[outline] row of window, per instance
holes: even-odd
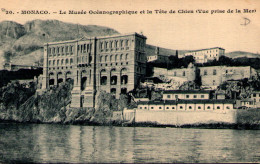
[[[125,47],[129,46],[129,40],[113,40],[115,41],[110,41],[100,42],[100,49],[104,49],[113,48],[122,47],[126,46]]]
[[[65,51],[65,53],[69,52],[73,52],[73,46],[63,46],[59,47],[53,47],[48,49],[48,53],[52,54],[59,53],[64,53]]]
[[[63,59],[59,60],[61,59],[55,60],[49,60],[49,66],[56,66],[63,65],[67,65],[71,64],[69,65],[73,64],[73,59],[72,58],[70,59]]]
[[[67,54],[62,53],[54,54],[49,54],[49,57],[54,57],[59,56],[57,57],[61,56],[63,56],[67,55],[65,56],[71,55],[72,57],[73,53],[72,52],[70,53],[65,53]]]
[[[72,66],[68,67],[67,66],[65,67],[57,67],[57,70],[61,69],[61,70],[70,68],[71,70],[72,68]],[[55,67],[51,68],[48,69],[50,70],[55,70]]]
[[[101,68],[103,66],[118,66],[120,64],[120,65],[124,65],[124,62],[120,62],[122,63],[113,63],[107,64],[108,63],[104,64],[100,64]],[[125,62],[125,65],[128,65],[128,62]]]
[[[92,46],[91,42],[90,44],[84,44],[78,45],[78,48],[77,48],[79,52],[81,52],[82,53],[87,51],[87,52],[91,51],[92,47]]]
[[[191,98],[193,97],[194,98],[199,98],[199,95],[195,95],[191,96],[192,95],[186,95],[185,98],[188,98],[186,99]],[[200,95],[200,98],[205,98],[205,96],[204,95]],[[171,95],[167,95],[167,98],[171,98]],[[175,99],[178,99],[178,95],[175,95]]]
[[[102,56],[101,54],[100,58],[100,62],[106,62],[111,61],[109,62],[116,61],[114,62],[118,61],[118,57],[120,61],[124,60],[128,60],[128,54],[121,54],[120,57],[117,53],[116,55],[112,55],[108,56],[110,55]]]
[[[207,106],[207,108],[205,109],[209,110],[214,109],[212,110],[217,109],[222,109],[220,108],[222,107],[218,106],[215,108],[211,108],[211,106]],[[174,110],[177,108],[174,106],[172,107],[168,107],[164,108],[169,110],[170,108]],[[225,110],[226,109],[229,109],[227,110],[231,109],[230,106],[226,106]],[[194,108],[191,106],[190,106],[187,108],[191,110]],[[203,108],[200,106],[199,106],[196,108],[200,110]],[[142,108],[144,107],[139,107],[139,109],[147,109],[147,107]],[[184,109],[184,106],[179,106],[180,109]],[[151,109],[154,109],[154,107],[151,107]],[[162,109],[162,107],[157,108],[160,109]]]

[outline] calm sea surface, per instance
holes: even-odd
[[[61,125],[27,124],[0,123],[0,163],[11,162],[71,162],[75,163],[84,162],[253,162],[260,161],[260,130],[234,130],[226,129],[222,130],[210,129],[188,129],[166,128],[121,127],[85,126]]]

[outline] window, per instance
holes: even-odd
[[[171,95],[167,95],[167,98],[171,98]]]
[[[213,71],[213,75],[216,75],[217,73],[215,68]]]
[[[220,109],[220,106],[217,106],[217,109]]]
[[[185,71],[183,71],[183,76],[185,76]]]
[[[142,107],[139,108],[142,109]]]
[[[180,109],[183,109],[183,106],[180,106]]]
[[[253,97],[256,97],[256,94],[254,92]]]
[[[201,106],[198,106],[198,109],[201,109]]]
[[[159,109],[162,109],[160,106]]]
[[[172,109],[175,109],[175,107],[172,107]]]
[[[201,98],[204,98],[204,95],[201,95]]]
[[[189,106],[189,109],[192,109],[192,106]]]
[[[204,70],[204,75],[207,75],[207,70]]]
[[[147,109],[147,107],[144,107],[144,109]]]
[[[210,106],[207,106],[207,109],[211,109]]]
[[[128,46],[128,42],[130,41],[126,40],[125,45]]]
[[[226,109],[230,109],[229,105],[228,107],[227,105]]]
[[[126,54],[125,59],[126,61],[128,58],[128,54]]]
[[[186,95],[186,98],[189,98],[189,95]]]
[[[151,109],[154,109],[154,107],[151,107]]]
[[[174,76],[176,76],[176,72],[174,72]]]
[[[197,98],[197,95],[193,95],[193,98]]]
[[[175,95],[175,98],[178,99],[178,95]]]
[[[169,109],[169,107],[166,107],[166,109]]]

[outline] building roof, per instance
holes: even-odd
[[[219,49],[226,50],[224,48],[218,47],[211,47],[213,48],[208,48],[204,49],[192,50],[185,53],[187,53],[200,51],[207,50],[215,49]]]
[[[121,37],[134,35],[140,37],[145,38],[143,39],[147,39],[146,36],[142,35],[143,34],[139,34],[135,32],[134,33],[122,34],[117,34],[109,36],[105,36],[91,37],[84,37],[72,40],[60,41],[56,42],[52,42],[44,43],[44,45],[51,45],[60,44],[69,43],[73,43],[78,41],[91,40],[96,39],[94,38],[99,39],[112,38],[117,37]]]
[[[208,93],[209,95],[210,91],[204,90],[167,90],[162,93],[164,94],[203,94]]]
[[[223,99],[225,100],[219,99],[194,99],[186,100],[180,99],[182,100],[164,100],[148,101],[142,101],[138,102],[138,105],[165,105],[182,104],[234,104],[235,102],[235,100],[231,99]]]

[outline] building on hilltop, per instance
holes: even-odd
[[[215,47],[213,48],[203,49],[191,51],[185,53],[185,56],[193,56],[195,60],[196,63],[206,63],[210,61],[216,60],[218,61],[220,57],[221,56],[225,54],[225,49],[219,47]]]
[[[137,87],[142,77],[145,77],[146,69],[146,52],[145,54],[146,37],[136,33],[130,34],[104,37],[84,38],[77,40],[73,40],[60,42],[48,43],[44,44],[44,57],[43,76],[42,89],[46,89],[53,85],[57,85],[69,79],[74,79],[74,86],[72,92],[72,98],[71,107],[94,107],[95,103],[95,95],[98,90],[102,90],[115,95],[118,99],[121,93],[125,93]]]

